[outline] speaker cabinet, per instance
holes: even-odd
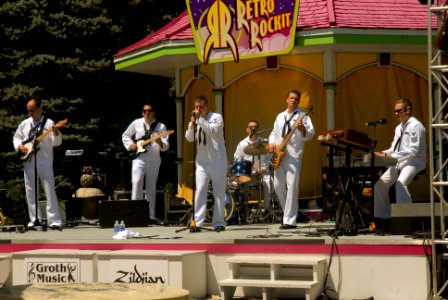
[[[147,200],[103,200],[99,202],[99,222],[101,228],[111,228],[114,226],[115,220],[121,221],[122,219],[125,223],[126,227],[144,227],[148,226],[149,220],[149,204]]]

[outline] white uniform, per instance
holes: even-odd
[[[305,116],[302,121],[306,129],[306,134],[304,137],[299,130],[295,131],[285,147],[285,153],[279,165],[274,171],[274,188],[283,211],[283,225],[296,225],[296,221],[298,213],[299,207],[298,201],[299,191],[300,174],[302,163],[305,142],[313,139],[315,133],[313,125],[309,116]],[[290,126],[292,127],[301,114],[305,112],[299,108],[289,115],[287,111],[279,113],[275,121],[273,130],[269,137],[269,144],[279,145],[283,139],[285,123],[289,120]]]
[[[258,136],[256,141],[252,141],[248,136],[240,142],[239,143],[234,154],[234,161],[243,160],[250,161],[252,164],[252,173],[255,174],[262,168],[265,169],[262,175],[262,182],[264,194],[264,208],[269,209],[271,204],[270,201],[271,199],[270,194],[271,178],[269,170],[271,159],[272,154],[254,155],[249,155],[244,152],[244,149],[255,142],[260,142],[267,141],[267,139]]]
[[[132,162],[132,193],[131,198],[134,200],[140,200],[144,199],[143,192],[144,183],[145,183],[146,197],[149,202],[149,207],[150,219],[155,220],[156,216],[155,210],[156,204],[156,186],[161,162],[160,151],[165,151],[169,149],[169,136],[168,135],[161,137],[162,145],[162,149],[155,140],[145,147],[146,152],[140,153]],[[129,151],[130,145],[141,139],[151,127],[151,124],[158,121],[155,120],[150,124],[146,123],[143,117],[135,120],[131,123],[122,135],[122,141],[125,148]],[[162,123],[158,122],[153,130],[151,137],[155,136],[166,131],[166,126]]]
[[[47,202],[46,207],[47,221],[49,226],[63,226],[62,222],[60,210],[57,197],[55,190],[55,186],[53,166],[53,148],[62,144],[62,134],[55,136],[52,131],[38,143],[37,161],[35,161],[36,155],[33,153],[30,154],[30,160],[23,162],[26,196],[30,221],[28,226],[33,226],[36,219],[36,215],[35,165],[36,162],[38,177],[44,189]],[[30,131],[35,128],[38,122],[32,121],[34,120],[30,117],[21,122],[13,137],[14,148],[18,153],[20,144],[28,139],[30,135]],[[54,124],[53,120],[47,119],[43,128],[42,133],[52,128]],[[39,185],[37,185],[37,195],[39,195]],[[38,214],[40,220],[43,217]],[[39,122],[45,118],[43,116]]]
[[[427,148],[425,135],[426,131],[422,123],[412,116],[411,116],[405,125],[400,124],[396,127],[394,138],[391,144],[391,147],[383,152],[390,154],[392,157],[397,159],[397,165],[389,167],[377,182],[374,187],[374,217],[386,219],[391,217],[389,193],[389,189],[395,182],[396,198],[396,203],[411,203],[412,199],[407,187],[417,173],[424,169],[426,165],[426,154]]]
[[[209,112],[205,118],[201,117],[197,120],[197,125],[196,136],[194,136],[194,127],[190,121],[185,136],[188,142],[192,142],[196,139],[196,172],[195,176],[196,186],[194,219],[198,227],[202,227],[205,220],[208,188],[210,181],[212,182],[213,192],[215,202],[212,221],[212,226],[215,228],[221,226],[225,227],[226,223],[224,218],[225,200],[225,196],[227,173],[227,158],[223,130],[224,124],[222,116],[217,113]]]

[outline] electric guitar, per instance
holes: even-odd
[[[284,136],[282,141],[280,143],[276,148],[276,152],[274,152],[272,157],[271,162],[272,169],[276,169],[279,165],[285,153],[286,144],[287,144],[298,127],[298,123],[302,121],[303,120],[305,116],[309,115],[312,111],[313,110],[313,106],[311,106],[308,110],[301,113],[294,124],[289,132]]]
[[[130,151],[130,155],[131,159],[134,159],[138,157],[138,155],[147,151],[147,149],[145,149],[145,145],[146,146],[152,142],[164,136],[170,135],[174,133],[174,130],[169,130],[167,131],[166,131],[157,135],[146,140],[140,140],[136,142],[137,148],[136,150],[132,151]]]
[[[27,161],[35,150],[38,142],[39,142],[44,138],[50,133],[53,131],[51,127],[41,134],[41,135],[30,141],[25,141],[23,144],[27,151],[24,153],[19,151],[20,156],[21,155],[20,159],[23,161]],[[58,128],[62,127],[68,123],[67,119],[60,121],[54,125],[54,126]]]

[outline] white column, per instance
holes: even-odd
[[[334,91],[336,84],[336,66],[335,68],[336,62],[335,53],[333,49],[326,49],[324,52],[324,86],[326,91],[327,109],[327,129],[332,130],[335,126],[335,115],[334,111],[335,107],[334,98]]]
[[[183,139],[183,109],[185,98],[180,96],[181,92],[181,88],[180,86],[181,82],[180,77],[180,71],[176,70],[175,86],[176,94],[176,101],[175,99],[176,107],[176,127],[177,133],[176,131],[177,151],[177,171],[178,175],[177,190],[179,190],[181,186],[182,180],[182,174],[183,166],[182,162],[183,144],[182,145]]]
[[[223,113],[223,93],[222,88],[223,90],[223,64],[221,63],[217,63],[214,65],[215,69],[215,85],[213,94],[215,102],[215,107],[214,111],[222,115]]]

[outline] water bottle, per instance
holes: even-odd
[[[114,224],[114,232],[116,232],[120,231],[120,225],[117,219]]]
[[[119,226],[119,231],[125,231],[126,230],[124,221],[122,219],[121,222]]]

